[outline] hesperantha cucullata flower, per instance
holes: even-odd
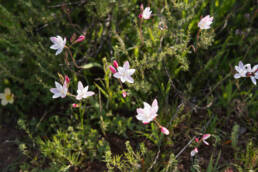
[[[150,7],[146,7],[145,10],[143,5],[142,3],[140,7],[141,11],[141,12],[138,17],[141,19],[145,19],[146,20],[150,19],[152,11],[151,12]]]
[[[136,118],[141,121],[142,121],[143,124],[147,124],[151,122],[151,121],[155,121],[155,122],[158,126],[163,134],[168,135],[169,135],[169,130],[166,128],[160,125],[156,119],[155,118],[159,115],[157,114],[158,110],[158,103],[156,99],[155,98],[151,105],[145,102],[143,102],[144,106],[144,108],[137,108],[137,113]]]
[[[1,104],[4,106],[8,104],[9,102],[11,105],[14,101],[14,94],[12,94],[10,88],[5,88],[4,93],[0,93]]]
[[[55,84],[56,88],[51,88],[50,91],[54,94],[52,98],[55,98],[53,99],[61,97],[62,98],[66,97],[68,90],[67,84],[65,81],[63,85],[62,85],[56,81],[55,80]]]
[[[78,83],[77,95],[76,98],[77,100],[81,100],[81,99],[89,97],[94,95],[95,93],[91,91],[88,91],[88,86],[84,87],[83,86],[82,82],[80,80]]]
[[[200,20],[199,24],[198,22],[198,27],[203,30],[210,29],[210,25],[211,25],[213,21],[213,17],[210,17],[210,15],[208,15],[206,16]]]
[[[113,65],[110,65],[109,68],[115,78],[119,79],[122,90],[122,96],[125,98],[127,95],[126,91],[123,88],[123,84],[121,84],[127,82],[130,83],[134,83],[134,79],[130,76],[134,74],[135,70],[136,69],[130,69],[130,65],[128,61],[124,62],[123,67],[119,66],[117,61],[115,61],[117,60],[113,61]]]
[[[250,78],[254,85],[256,85],[257,84],[256,79],[258,79],[258,65],[256,65],[253,67],[252,68],[250,64],[248,64],[244,65],[242,62],[241,60],[238,65],[239,66],[235,66],[235,70],[239,73],[236,73],[234,76],[235,79],[238,79],[242,77],[250,77]]]
[[[57,50],[55,55],[56,55],[60,54],[63,50],[65,46],[66,42],[66,38],[63,39],[62,37],[58,35],[59,36],[54,37],[50,37],[50,39],[53,44],[53,45],[49,47],[52,49]]]
[[[201,142],[202,142],[206,145],[208,146],[210,144],[206,141],[209,137],[210,139],[211,134],[204,134],[201,138],[200,140],[197,136],[195,139],[195,141],[196,143],[194,144],[197,144],[195,148],[191,151],[190,155],[193,157],[194,156],[198,153],[198,148],[196,147],[200,146]]]
[[[134,83],[134,79],[130,76],[135,72],[135,69],[130,69],[130,66],[128,61],[126,61],[125,63],[124,61],[123,67],[118,66],[117,70],[118,70],[115,74],[114,72],[114,77],[118,79],[121,79],[119,80],[123,83],[127,82],[132,83]]]

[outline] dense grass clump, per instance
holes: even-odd
[[[253,67],[257,64],[257,2],[249,0],[244,1],[228,0],[154,0],[150,1],[124,0],[97,0],[93,1],[81,0],[76,1],[60,0],[16,0],[0,2],[0,93],[4,93],[5,88],[10,88],[14,102],[0,107],[0,168],[4,171],[160,171],[206,171],[210,172],[221,171],[256,171],[258,167],[257,127],[258,95],[257,86],[251,82],[250,78],[256,71],[250,72],[243,78],[235,79],[236,67],[240,61]],[[127,61],[135,71],[131,76],[134,80],[133,84],[114,77],[110,67],[117,71],[114,61],[121,67]],[[157,115],[154,121],[144,124],[135,117],[140,108],[144,109],[148,102],[154,110],[158,106]],[[69,85],[68,93],[65,98],[53,99],[50,89],[55,87],[55,81]],[[56,56],[56,50],[50,49],[52,38],[58,35],[66,39],[64,50]],[[79,81],[96,94],[79,99],[76,95]],[[207,15],[213,16],[213,21],[209,29],[200,29],[197,24]],[[146,7],[150,7],[152,14],[149,19],[144,19],[140,15]]]

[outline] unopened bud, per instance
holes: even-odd
[[[127,95],[126,91],[123,90],[122,93],[123,97],[125,98]]]
[[[114,75],[116,73],[116,69],[111,65],[110,64],[109,68]]]
[[[80,105],[73,103],[75,104],[72,104],[73,109],[74,108],[78,108],[79,106]]]
[[[69,88],[67,87],[69,87],[70,79],[66,74],[65,77],[64,83],[65,87]]]
[[[114,67],[117,68],[118,68],[118,63],[115,59],[113,62]]]
[[[75,40],[75,44],[76,43],[84,41],[85,37],[84,35],[80,35],[82,36],[78,36],[80,37],[76,39],[78,40]]]
[[[166,135],[169,135],[169,130],[166,128],[162,126],[163,127],[160,127],[162,133]]]
[[[140,8],[143,12],[144,9],[144,5],[142,4],[141,3]]]

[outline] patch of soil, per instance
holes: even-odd
[[[15,167],[11,165],[14,163],[16,164],[23,159],[24,159],[23,155],[20,153],[17,145],[15,141],[15,140],[21,136],[21,133],[17,130],[12,128],[6,127],[1,127],[0,130],[0,169],[2,169],[4,171],[9,171],[16,170],[18,169],[13,169]],[[9,168],[13,168],[11,169],[13,170],[9,169]]]

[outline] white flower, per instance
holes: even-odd
[[[208,15],[206,16],[200,20],[199,24],[198,22],[198,27],[201,29],[209,29],[211,24],[212,24],[213,19],[214,18],[209,16],[211,15]]]
[[[249,68],[248,66],[247,71],[248,72],[247,75],[250,75],[251,80],[255,86],[257,84],[256,79],[258,79],[258,65],[255,65],[252,69],[251,67]]]
[[[82,98],[86,98],[95,94],[94,92],[90,91],[88,91],[88,87],[87,85],[84,89],[83,85],[81,81],[79,81],[78,84],[77,94],[76,98],[77,100],[81,100]]]
[[[0,99],[2,99],[1,102],[2,105],[4,106],[8,104],[8,103],[12,104],[14,101],[14,95],[12,94],[10,89],[9,88],[5,88],[4,93],[1,93],[0,95]]]
[[[148,20],[146,19],[150,19],[152,11],[150,11],[150,7],[146,7],[143,12],[142,14],[142,18]]]
[[[146,124],[150,122],[155,119],[155,118],[158,114],[157,115],[158,109],[158,103],[156,99],[152,102],[152,106],[151,107],[148,103],[144,102],[143,101],[144,105],[144,106],[143,110],[142,108],[138,108],[137,111],[138,114],[137,114],[136,118],[141,121],[145,124]]]
[[[129,70],[130,66],[128,61],[126,61],[123,66],[124,67],[120,67],[120,66],[116,69],[119,71],[115,73],[114,76],[116,78],[120,79],[123,84],[126,81],[130,83],[134,83],[134,79],[130,76],[135,72],[135,69],[130,69]]]
[[[60,83],[59,83],[55,81],[55,84],[56,88],[51,88],[50,91],[54,94],[52,98],[56,98],[60,97],[62,98],[66,97],[68,91],[67,84],[64,83],[63,87]]]
[[[53,44],[50,48],[56,50],[57,50],[55,55],[56,55],[60,54],[63,50],[65,46],[66,42],[66,38],[62,39],[62,38],[61,36],[58,36],[54,37],[50,37],[50,41],[51,40]]]
[[[250,64],[243,65],[242,61],[240,61],[238,66],[235,66],[235,69],[238,73],[235,74],[234,77],[236,79],[243,77],[246,77],[246,73],[248,72],[248,69],[249,71],[251,67]]]

